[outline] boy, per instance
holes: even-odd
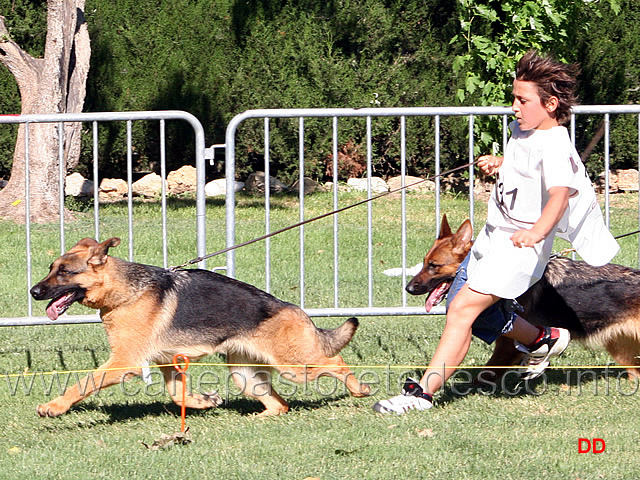
[[[373,408],[376,412],[401,414],[413,409],[424,410],[432,407],[432,395],[442,386],[464,359],[469,348],[472,334],[491,344],[502,334],[515,340],[518,349],[525,352],[523,379],[532,379],[541,375],[552,357],[560,355],[566,348],[571,337],[566,329],[534,326],[516,313],[513,301],[541,278],[550,257],[555,234],[570,241],[584,260],[593,265],[602,265],[609,262],[617,252],[619,247],[604,224],[591,183],[563,125],[570,117],[570,110],[575,101],[576,68],[530,51],[518,61],[513,88],[514,101],[512,106],[516,119],[510,126],[512,133],[504,157],[488,156],[479,157],[478,166],[485,175],[497,174],[496,183],[489,205],[487,222],[459,270],[447,298],[447,316],[444,331],[428,368],[419,383],[407,378],[401,395],[376,403]]]

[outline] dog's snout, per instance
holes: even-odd
[[[424,288],[417,284],[413,279],[406,285],[405,289],[409,294],[414,295],[420,295],[424,292]]]
[[[41,283],[37,284],[31,288],[30,292],[34,299],[39,300],[40,300],[44,299],[45,291],[45,289]]]

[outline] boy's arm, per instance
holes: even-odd
[[[561,219],[568,207],[569,191],[569,187],[551,187],[548,191],[550,197],[542,212],[541,216],[531,229],[524,229],[516,232],[510,237],[515,247],[532,247],[544,239],[554,228]]]

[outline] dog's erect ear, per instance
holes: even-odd
[[[448,237],[452,235],[452,232],[447,219],[446,214],[444,214],[442,219],[439,236],[438,239],[442,239]]]
[[[88,264],[96,266],[104,264],[108,255],[108,250],[109,248],[118,246],[120,243],[120,238],[114,237],[101,243],[97,243],[94,239],[94,245],[91,249],[91,255],[88,260]]]
[[[473,234],[473,229],[471,223],[468,218],[459,228],[455,234],[453,240],[453,249],[454,253],[466,255],[471,246],[471,241]]]

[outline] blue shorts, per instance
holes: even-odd
[[[490,345],[500,336],[513,330],[513,323],[517,315],[516,311],[521,311],[522,307],[515,300],[505,299],[500,300],[482,312],[474,322],[472,326],[472,334]],[[467,268],[470,257],[470,253],[459,266],[454,280],[447,295],[446,306],[447,311],[452,300],[462,287],[467,281]]]

